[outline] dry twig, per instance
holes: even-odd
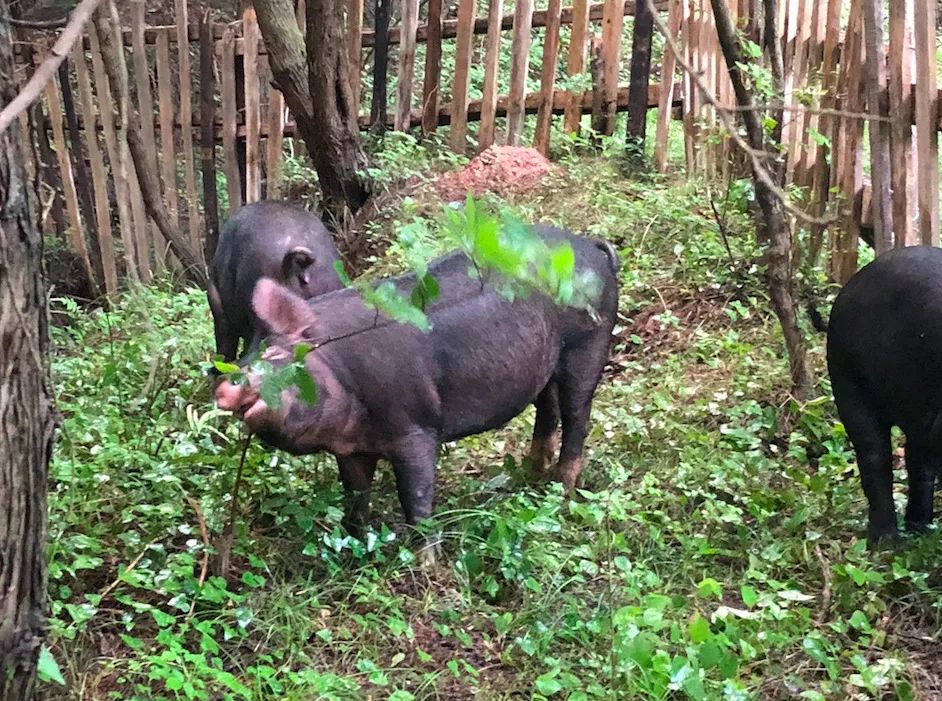
[[[0,133],[6,130],[14,120],[42,95],[47,83],[52,80],[61,64],[69,55],[73,45],[79,38],[86,23],[101,0],[82,0],[72,13],[65,28],[51,49],[51,53],[35,71],[28,82],[19,93],[0,113]]]

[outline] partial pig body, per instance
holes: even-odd
[[[242,206],[222,228],[210,272],[209,302],[214,320],[217,353],[229,360],[234,360],[239,352],[239,339],[243,340],[243,354],[257,342],[258,324],[251,308],[251,299],[256,282],[263,277],[274,279],[305,299],[339,289],[343,286],[334,266],[339,256],[329,232],[317,217],[299,207],[283,202],[271,200]]]
[[[402,508],[409,523],[416,524],[432,513],[436,456],[441,443],[500,427],[533,403],[537,409],[531,454],[536,469],[544,469],[555,454],[555,433],[561,418],[562,440],[557,475],[569,489],[579,478],[592,398],[608,356],[617,306],[616,258],[609,245],[541,226],[535,230],[549,240],[569,240],[575,250],[577,269],[595,271],[602,282],[594,320],[586,310],[560,306],[538,292],[510,302],[486,284],[468,275],[470,260],[457,253],[439,260],[429,268],[439,281],[442,296],[425,310],[434,327],[427,334],[409,325],[390,322],[364,306],[356,290],[342,290],[305,302],[278,285],[262,280],[253,299],[257,314],[279,335],[271,338],[267,356],[274,364],[291,357],[291,346],[301,340],[322,344],[306,356],[307,368],[321,390],[316,406],[305,405],[288,392],[279,411],[267,407],[254,389],[225,383],[216,390],[219,406],[239,412],[265,442],[296,454],[327,451],[337,456],[341,479],[351,497],[345,525],[356,533],[368,515],[368,495],[376,463],[381,457],[393,463]],[[397,287],[408,293],[416,283],[413,275],[396,278]]]
[[[933,488],[939,469],[942,446],[942,249],[918,245],[887,253],[858,272],[841,291],[833,307],[828,330],[828,367],[838,411],[855,449],[863,488],[869,503],[869,534],[872,539],[897,536],[897,518],[893,498],[892,477],[891,426],[898,426],[906,435],[905,457],[909,491],[904,523],[909,530],[922,531],[932,522]]]

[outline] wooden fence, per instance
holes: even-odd
[[[511,13],[504,13],[503,0],[492,0],[479,12],[476,0],[459,0],[456,18],[442,18],[442,0],[430,0],[421,17],[419,0],[401,0],[401,23],[381,39],[362,27],[363,0],[346,0],[354,91],[363,107],[385,61],[366,60],[380,43],[397,47],[394,99],[373,114],[389,112],[387,127],[428,133],[447,125],[452,149],[485,148],[496,142],[519,144],[526,138],[543,153],[548,153],[554,120],[568,132],[579,130],[584,114],[593,114],[592,127],[611,134],[616,113],[628,107],[624,18],[635,13],[633,0],[573,1],[571,8],[550,0],[546,9],[534,9],[534,0],[517,0]],[[839,203],[840,220],[829,239],[833,276],[843,280],[854,270],[861,224],[867,226],[870,196],[864,177],[864,117],[836,116],[833,112],[882,114],[892,129],[892,176],[895,243],[938,242],[937,84],[934,47],[934,3],[894,0],[890,7],[886,87],[866,92],[862,0],[781,0],[778,22],[785,68],[784,164],[788,184],[801,187],[803,207],[818,216]],[[134,106],[144,115],[142,136],[160,174],[164,199],[174,220],[188,232],[196,248],[240,204],[280,195],[284,139],[293,137],[296,129],[279,92],[270,87],[271,74],[253,10],[232,24],[190,21],[184,0],[177,0],[174,26],[144,27],[144,0],[131,0],[135,20],[125,34]],[[53,212],[84,265],[106,293],[116,290],[122,277],[147,281],[169,263],[166,245],[147,216],[129,155],[120,140],[96,34],[92,29],[47,91],[42,109],[47,116],[35,132],[41,160],[56,159],[57,166],[40,171],[53,196],[43,206]],[[729,169],[731,147],[713,103],[730,108],[736,103],[718,43],[709,0],[658,0],[656,8],[683,48],[681,57],[666,47],[660,63],[661,82],[650,86],[647,106],[657,109],[654,158],[659,170],[668,170],[667,139],[674,107],[681,107],[686,170],[714,177]],[[747,37],[758,37],[757,0],[730,0],[737,26]],[[41,43],[20,52],[26,64],[41,61],[45,47]],[[453,40],[453,71],[445,76],[444,41]],[[533,42],[542,39],[541,64],[529,66]],[[500,55],[510,42],[509,76],[501,75]],[[826,231],[820,226],[812,230],[812,240],[823,241]],[[362,109],[360,127],[370,127],[370,114]],[[523,128],[528,114],[536,114],[535,128]],[[225,175],[224,189],[217,192],[217,172]],[[477,75],[476,94],[471,92],[471,72]]]

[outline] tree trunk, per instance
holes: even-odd
[[[753,168],[753,178],[757,205],[757,231],[759,238],[766,246],[767,274],[772,305],[781,325],[790,362],[793,396],[799,400],[808,398],[812,386],[812,374],[808,363],[805,345],[797,320],[791,258],[791,233],[787,223],[783,204],[773,191],[759,178]],[[725,0],[711,0],[719,39],[746,131],[748,143],[753,149],[766,151],[769,155],[768,164],[774,160],[774,143],[766,145],[760,113],[755,109],[753,96],[746,87],[738,66],[747,62],[741,51]],[[767,10],[775,2],[767,0]],[[766,42],[777,40],[767,36]]]
[[[307,42],[310,95],[318,97],[312,103],[316,137],[309,147],[318,175],[327,213],[332,216],[339,230],[346,218],[345,208],[354,214],[366,203],[370,194],[370,183],[366,176],[367,160],[360,144],[357,106],[354,102],[348,72],[343,10],[344,3],[333,0],[309,0],[307,7]]]
[[[113,99],[119,110],[119,122],[125,125],[124,133],[134,166],[128,176],[137,178],[146,209],[182,266],[188,279],[195,284],[204,288],[208,286],[208,277],[200,254],[191,246],[189,238],[174,223],[163,201],[158,177],[153,165],[152,154],[148,154],[141,135],[141,118],[136,110],[129,109],[128,78],[122,52],[115,40],[116,32],[119,28],[113,0],[109,0],[100,7],[95,17],[104,64]]]
[[[652,35],[653,35],[653,18],[650,5],[646,2],[636,3],[636,10],[634,19],[627,120],[627,147],[629,156],[639,163],[643,162],[646,130]]]
[[[367,161],[360,144],[356,108],[349,83],[345,37],[343,33],[343,3],[327,0],[316,0],[307,6],[307,47],[296,23],[291,0],[255,0],[255,10],[275,82],[296,119],[299,131],[307,146],[317,172],[326,212],[337,229],[344,223],[346,209],[356,213],[366,201],[370,193],[369,182],[364,175]]]
[[[0,134],[0,340],[0,515],[0,699],[28,701],[35,691],[37,660],[46,631],[45,610],[46,563],[47,475],[53,442],[54,422],[47,363],[49,346],[45,283],[42,265],[42,239],[33,216],[38,204],[34,193],[30,191],[24,167],[25,153],[19,128],[9,128]],[[12,36],[7,0],[0,0],[0,104],[9,104],[16,95],[13,68]]]

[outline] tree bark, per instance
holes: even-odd
[[[805,343],[797,322],[791,255],[791,233],[786,220],[783,204],[773,191],[759,178],[753,167],[753,179],[757,205],[757,231],[760,241],[766,242],[767,278],[773,308],[782,328],[790,363],[793,396],[800,401],[808,397],[812,386],[812,375],[807,357]],[[719,39],[745,128],[749,145],[755,150],[761,150],[769,154],[769,162],[774,161],[774,143],[766,143],[759,112],[755,108],[753,96],[746,87],[739,68],[746,60],[740,47],[725,0],[711,0]],[[767,10],[774,0],[767,0]],[[766,37],[766,41],[777,41],[772,37]]]
[[[38,204],[35,193],[30,191],[24,167],[25,153],[19,128],[0,131],[0,515],[0,699],[27,701],[34,696],[38,656],[46,631],[45,608],[46,563],[47,475],[53,442],[54,421],[47,362],[49,348],[45,282],[42,264],[42,239],[33,216]],[[10,105],[16,93],[10,20],[7,0],[0,0],[0,104]]]
[[[108,0],[96,14],[95,20],[106,71],[113,98],[119,110],[120,122],[127,127],[123,130],[134,166],[127,177],[137,177],[147,213],[151,217],[166,240],[183,268],[185,276],[193,283],[204,288],[208,285],[207,273],[200,255],[190,244],[190,239],[175,225],[163,201],[157,174],[152,165],[152,154],[148,154],[141,135],[141,118],[137,111],[129,109],[128,78],[122,52],[115,40],[116,33],[119,29],[116,18],[117,14],[112,0]]]
[[[297,120],[298,129],[308,148],[318,175],[326,212],[336,225],[343,225],[346,209],[355,212],[366,202],[370,193],[369,182],[365,176],[366,158],[360,145],[357,118],[348,76],[346,45],[343,29],[343,3],[332,0],[316,0],[307,5],[307,47],[295,19],[291,0],[256,0],[255,9],[273,75],[273,80]]]
[[[646,2],[641,2],[636,5],[634,22],[627,119],[627,146],[629,155],[639,162],[643,161],[646,131],[652,36],[653,36],[653,18],[650,5]]]

